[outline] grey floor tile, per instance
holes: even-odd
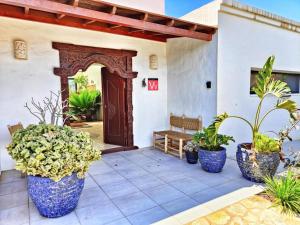
[[[79,202],[77,208],[82,208],[91,205],[95,205],[100,203],[102,204],[106,202],[110,202],[109,198],[106,195],[99,187],[95,187],[97,188],[84,189],[80,197]]]
[[[168,212],[172,215],[176,214],[191,208],[197,206],[198,204],[197,202],[189,197],[185,196],[187,197],[180,198],[170,202],[162,204],[161,207],[162,207]]]
[[[104,185],[101,186],[101,187],[106,194],[111,198],[114,198],[124,196],[139,191],[133,184],[126,180],[125,181],[117,182]]]
[[[121,170],[118,171],[122,176],[128,179],[137,177],[142,176],[146,176],[150,175],[149,172],[145,171],[143,168],[136,166],[135,167]]]
[[[116,220],[117,221],[110,222],[104,225],[131,225],[131,223],[125,218],[120,219]]]
[[[45,219],[32,222],[29,223],[32,225],[80,225],[79,221],[75,213],[73,212],[69,214],[62,217],[57,218],[53,218],[49,219],[50,218],[45,218]]]
[[[140,189],[146,189],[159,186],[165,184],[165,182],[164,182],[155,176],[151,174],[152,175],[142,176],[141,176],[129,179],[134,185]]]
[[[94,163],[90,166],[88,173],[89,172],[90,175],[95,175],[102,174],[106,173],[111,172],[113,171],[112,167],[108,165],[103,161],[98,161]]]
[[[33,202],[30,202],[29,205],[29,209],[30,221],[31,223],[37,221],[46,219],[46,218],[40,215],[36,207]]]
[[[166,185],[163,185],[156,187],[143,190],[144,194],[145,193],[152,199],[160,205],[161,204],[186,196],[186,195],[169,185],[165,184]]]
[[[170,182],[175,180],[182,179],[188,176],[185,173],[181,172],[167,171],[163,171],[165,172],[158,173],[157,176],[162,180],[166,182]]]
[[[14,182],[0,184],[0,195],[12,194],[13,193],[17,192],[26,191],[27,187],[27,181],[26,179],[22,179]]]
[[[102,160],[106,163],[112,167],[121,164],[128,162],[128,159],[125,158],[121,155],[117,153],[113,153],[115,154],[111,154],[103,155]]]
[[[11,182],[18,181],[26,179],[27,178],[22,178],[21,176],[21,172],[16,170],[11,170],[7,171],[2,171],[1,173],[0,180],[0,184],[2,184]]]
[[[93,179],[91,176],[86,176],[84,184],[84,189],[94,188],[98,187],[98,185]]]
[[[0,196],[0,210],[5,209],[7,209],[15,207],[29,203],[28,202],[28,196],[27,191],[22,191],[24,192],[17,192],[12,194],[4,195]]]
[[[96,182],[97,184],[101,185],[105,185],[117,182],[125,181],[125,178],[121,176],[118,172],[115,171],[107,173],[92,176]]]
[[[19,225],[29,223],[29,215],[28,204],[12,208],[1,210],[0,211],[0,225]]]
[[[158,205],[147,196],[143,193],[141,192],[138,192],[125,196],[120,197],[113,199],[113,201],[123,213],[126,216],[139,212],[140,212],[154,207]]]
[[[232,192],[242,188],[245,187],[250,187],[254,185],[255,185],[255,183],[245,180],[247,179],[241,178],[239,179],[231,180],[228,182],[222,185],[216,186],[215,189],[224,195]]]
[[[182,192],[188,195],[191,194],[198,192],[202,190],[207,189],[210,187],[204,183],[206,182],[201,182],[192,178],[182,178],[184,179],[180,179],[170,182],[169,184],[171,185]]]
[[[221,192],[216,190],[212,188],[209,188],[211,189],[201,191],[197,193],[195,193],[189,196],[192,198],[200,204],[204,203],[217,198],[221,196],[222,196],[222,194]]]
[[[164,219],[168,217],[169,217],[169,215],[165,210],[158,206],[148,210],[135,214],[132,215],[127,217],[131,224],[136,225],[149,225],[156,222]]]
[[[124,217],[118,208],[115,207],[112,203],[108,203],[102,204],[99,203],[94,205],[79,209],[76,209],[76,213],[80,221],[81,225],[100,225],[109,223],[122,218]]]

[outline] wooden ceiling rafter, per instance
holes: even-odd
[[[0,0],[0,16],[5,16],[35,21],[75,27],[113,33],[164,42],[169,38],[180,37],[187,37],[201,40],[210,41],[217,28],[185,21],[179,19],[140,10],[130,8],[98,0]],[[19,14],[18,6],[23,8],[23,15]],[[50,14],[54,15],[53,19]]]

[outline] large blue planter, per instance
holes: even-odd
[[[222,147],[222,149],[218,151],[211,151],[200,148],[199,149],[198,153],[199,155],[199,161],[201,165],[202,168],[206,171],[212,173],[217,173],[221,172],[225,164],[226,160],[226,149]]]
[[[253,166],[253,162],[250,158],[250,153],[244,148],[242,147],[248,145],[248,146],[252,145],[249,143],[238,144],[236,155],[237,162],[241,172],[244,178],[253,182],[261,183],[263,182],[265,177],[269,176],[273,177],[275,174],[280,163],[280,157],[279,153],[272,153],[264,154],[260,153],[256,154],[256,162],[258,166]]]
[[[31,198],[38,210],[41,215],[45,217],[52,218],[60,217],[65,215],[73,211],[76,207],[78,203],[80,195],[84,186],[84,179],[79,179],[75,172],[71,176],[67,176],[62,179],[58,182],[54,182],[52,179],[35,176],[28,176],[28,191]]]

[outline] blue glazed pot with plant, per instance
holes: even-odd
[[[199,145],[192,141],[190,141],[184,146],[183,150],[184,149],[187,161],[190,164],[197,164],[198,162],[198,151]]]
[[[28,189],[29,195],[42,216],[52,218],[63,216],[73,211],[76,207],[81,193],[84,186],[84,176],[88,169],[91,162],[100,158],[100,151],[94,149],[91,139],[88,133],[73,131],[70,127],[64,126],[58,126],[50,124],[41,124],[39,125],[30,125],[26,128],[18,131],[14,133],[12,142],[7,148],[9,153],[16,162],[16,169],[28,174]]]
[[[208,172],[213,173],[217,173],[221,172],[225,164],[226,160],[226,148],[222,147],[222,145],[228,145],[230,141],[234,141],[233,137],[225,135],[218,134],[218,129],[213,122],[208,128],[204,128],[203,131],[196,133],[193,138],[193,141],[199,145],[198,156],[199,154],[199,161],[203,169]]]
[[[218,116],[215,121],[216,126],[219,127],[227,118],[235,118],[244,121],[250,128],[252,136],[252,143],[242,143],[238,145],[237,153],[236,154],[237,162],[243,176],[250,181],[259,182],[263,182],[265,176],[274,176],[279,165],[282,154],[281,153],[283,141],[282,139],[276,139],[260,133],[261,126],[266,118],[273,112],[277,110],[285,110],[289,113],[290,121],[297,121],[297,106],[295,102],[290,99],[291,90],[285,82],[278,80],[276,80],[272,72],[275,56],[269,57],[262,70],[258,74],[256,78],[256,83],[252,90],[257,96],[259,101],[253,123],[242,116],[229,115],[225,113]],[[277,98],[277,103],[269,110],[267,111],[261,110],[265,99],[271,96]],[[284,139],[289,137],[283,135]]]

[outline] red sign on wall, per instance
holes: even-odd
[[[148,90],[151,91],[157,91],[158,89],[158,78],[148,78]]]

